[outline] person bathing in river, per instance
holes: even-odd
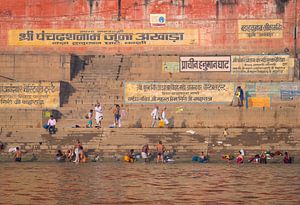
[[[16,149],[14,157],[14,161],[17,162],[21,162],[22,153],[21,152],[19,148],[20,147],[16,147]]]
[[[208,158],[204,153],[203,150],[200,154],[199,158],[199,162],[202,163],[207,162]]]
[[[289,164],[292,163],[292,159],[288,153],[289,152],[285,152],[284,155],[284,157],[283,161],[285,164]]]
[[[87,158],[83,150],[83,148],[81,145],[79,148],[80,151],[79,160],[81,163],[86,163],[88,159]]]
[[[81,142],[78,140],[77,140],[74,146],[75,158],[76,159],[72,162],[77,162],[77,164],[80,160],[79,156],[81,151],[83,150],[79,149],[82,147]]]
[[[72,148],[71,148],[67,150],[65,154],[66,157],[68,161],[72,161],[73,159],[74,153]]]
[[[244,162],[244,158],[240,150],[239,153],[239,154],[236,159],[237,164],[242,164]]]
[[[135,149],[133,149],[129,150],[129,151],[124,157],[124,161],[132,163],[135,161],[134,150]]]
[[[165,146],[162,144],[162,141],[158,141],[160,142],[158,143],[156,149],[157,147],[157,163],[160,161],[164,163],[164,153],[166,150]]]
[[[146,161],[144,162],[150,162],[149,157],[149,148],[148,144],[145,144],[142,148],[142,150],[141,155],[144,160]]]
[[[260,156],[260,163],[263,164],[267,164],[267,158],[264,152],[262,152]]]
[[[56,159],[56,160],[60,162],[65,161],[66,156],[63,154],[61,150],[57,150]]]

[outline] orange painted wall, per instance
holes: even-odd
[[[292,54],[294,43],[294,5],[293,0],[289,1],[285,8],[285,12],[279,13],[274,0],[237,0],[238,4],[216,4],[216,0],[122,0],[121,15],[121,20],[117,22],[118,12],[118,0],[92,0],[92,9],[89,0],[18,0],[12,1],[0,0],[0,48],[2,53],[42,52],[45,53],[53,52],[62,53],[78,53],[83,54],[99,52],[100,53],[157,53],[158,49],[160,53],[199,54],[238,54],[283,53],[284,49],[288,48]],[[167,22],[165,28],[191,29],[190,28],[198,29],[199,37],[199,44],[192,46],[145,46],[133,47],[125,46],[103,47],[90,47],[86,46],[78,47],[56,47],[8,46],[8,31],[12,29],[67,29],[74,28],[79,29],[90,28],[130,29],[151,28],[148,17],[154,13],[165,13]],[[283,19],[284,25],[283,38],[277,39],[260,39],[242,40],[238,39],[237,28],[237,21],[243,19]],[[300,24],[300,1],[298,1],[297,9],[298,15],[298,27]],[[300,41],[298,37],[298,49],[300,44]]]

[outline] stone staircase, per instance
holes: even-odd
[[[70,83],[75,91],[69,98],[67,103],[62,106],[59,110],[62,114],[62,118],[57,126],[60,128],[71,127],[75,125],[79,125],[82,127],[86,125],[87,121],[84,117],[90,109],[94,109],[95,103],[100,102],[104,112],[104,119],[103,123],[107,126],[108,124],[112,124],[114,120],[112,110],[115,104],[122,104],[124,100],[123,82],[129,75],[129,70],[131,62],[129,57],[126,57],[122,55],[106,56],[96,56],[90,59],[85,67]]]

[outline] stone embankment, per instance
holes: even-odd
[[[73,146],[75,140],[78,139],[82,142],[84,149],[91,158],[97,154],[104,158],[109,160],[113,157],[121,158],[129,149],[133,149],[139,153],[144,144],[149,144],[151,151],[155,153],[155,147],[160,139],[166,146],[167,150],[176,152],[176,158],[180,161],[189,161],[193,155],[197,155],[202,151],[209,154],[212,161],[219,162],[223,154],[237,154],[238,150],[244,149],[248,156],[268,150],[275,151],[289,151],[292,155],[296,156],[300,155],[300,140],[299,136],[300,132],[300,128],[228,128],[228,136],[223,135],[224,129],[220,128],[118,128],[104,128],[100,129],[86,128],[67,128],[69,129],[60,130],[54,135],[50,135],[43,130],[37,129],[33,130],[31,129],[20,132],[8,133],[2,132],[0,136],[0,140],[6,144],[5,149],[1,151],[1,160],[8,160],[12,158],[12,154],[8,153],[8,148],[18,146],[27,154],[24,155],[26,160],[32,160],[33,153],[39,161],[49,160],[53,160],[56,152],[59,148],[64,151]],[[298,161],[297,156],[294,160]]]
[[[140,150],[145,143],[149,143],[151,151],[155,150],[156,143],[161,139],[166,145],[168,150],[176,150],[176,156],[182,160],[190,160],[191,156],[201,151],[208,152],[212,160],[218,161],[223,153],[235,153],[242,148],[247,151],[248,155],[268,150],[275,151],[288,151],[297,156],[300,151],[299,141],[300,134],[299,98],[288,101],[272,98],[272,106],[259,108],[251,107],[233,107],[228,104],[160,104],[160,108],[167,107],[167,114],[172,128],[150,128],[151,120],[150,114],[155,104],[124,104],[124,81],[152,81],[156,79],[162,82],[170,81],[175,82],[184,81],[179,76],[166,74],[155,76],[162,69],[155,64],[161,64],[164,56],[129,56],[117,55],[113,56],[103,56],[83,57],[84,61],[79,57],[72,57],[72,70],[78,71],[70,81],[64,83],[61,89],[61,106],[56,110],[32,109],[1,109],[0,116],[0,140],[6,144],[6,149],[1,152],[1,160],[10,159],[12,155],[7,152],[10,147],[20,146],[23,151],[27,152],[26,157],[30,160],[33,154],[40,160],[52,160],[58,148],[64,150],[74,145],[74,140],[78,139],[82,142],[87,153],[92,156],[98,154],[109,159],[113,156],[122,156],[130,149]],[[104,109],[103,129],[92,129],[84,128],[87,122],[84,116],[99,101]],[[58,131],[56,135],[50,135],[41,127],[47,119],[45,113],[49,111],[54,113],[58,121],[57,125]],[[112,110],[115,104],[120,104],[127,114],[122,120],[122,128],[107,128],[114,122]],[[196,82],[206,79],[198,75],[186,74],[185,82]],[[232,79],[219,75],[214,77],[214,82],[221,82],[240,79]],[[228,127],[229,136],[223,136],[223,130]],[[73,65],[84,66],[75,69]],[[81,128],[71,128],[78,124]],[[140,69],[140,67],[147,67],[147,69]],[[261,79],[266,82],[270,79]],[[175,55],[167,58],[175,58]],[[141,64],[147,62],[145,66]]]

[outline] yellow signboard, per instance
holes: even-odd
[[[122,30],[106,29],[19,29],[17,30],[10,30],[8,35],[9,37],[9,45],[22,46],[74,46],[139,46],[150,45],[153,46],[176,45],[194,45],[198,44],[198,29],[126,29]]]
[[[248,98],[248,103],[249,107],[270,107],[270,97],[252,97]]]
[[[260,74],[267,75],[265,74],[272,75],[288,75],[289,67],[289,55],[243,55],[239,56],[232,56],[231,59],[232,60],[231,65],[232,65],[231,72],[233,74],[259,75]]]
[[[239,39],[254,39],[273,38],[282,38],[283,36],[283,23],[282,19],[273,19],[269,20],[238,20],[238,27]]]
[[[216,103],[231,102],[232,98],[234,94],[234,83],[216,83],[186,82],[126,82],[125,89],[125,103],[190,103]]]
[[[56,108],[60,106],[60,99],[59,95],[60,91],[60,82],[53,83],[49,82],[31,83],[14,82],[12,83],[0,83],[0,108]]]

